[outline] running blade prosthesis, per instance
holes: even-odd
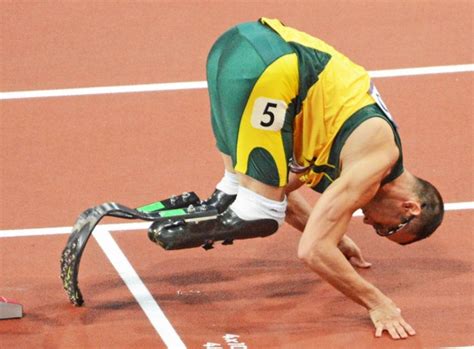
[[[200,201],[197,195],[193,192],[187,192],[177,196],[172,196],[171,198],[153,203],[136,209],[133,209],[117,203],[106,203],[86,210],[80,215],[75,224],[69,237],[66,245],[61,255],[60,264],[60,276],[62,280],[63,287],[71,303],[77,306],[81,306],[84,302],[83,297],[78,285],[78,277],[80,261],[83,252],[90,236],[95,227],[103,217],[109,216],[127,219],[139,219],[147,221],[155,221],[167,216],[172,216],[176,214],[174,210],[187,207],[190,205],[198,205]]]

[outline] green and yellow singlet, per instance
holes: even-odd
[[[214,45],[208,57],[207,74],[213,131],[220,151],[231,156],[236,171],[246,174],[264,183],[275,186],[287,185],[289,169],[299,173],[304,182],[321,193],[339,174],[339,154],[346,139],[359,124],[371,117],[381,117],[387,120],[392,127],[397,145],[401,147],[396,127],[384,105],[378,98],[367,71],[324,42],[300,31],[285,26],[278,20],[262,18],[257,22],[243,23],[224,33]],[[395,179],[403,170],[401,156],[389,179]]]

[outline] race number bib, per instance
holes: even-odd
[[[372,81],[370,84],[369,93],[374,99],[379,107],[381,108],[388,118],[394,122],[395,122],[393,118],[385,104],[380,94]]]
[[[281,130],[284,124],[287,107],[286,103],[280,100],[272,99],[264,97],[258,97],[255,101],[251,117],[251,124],[254,128],[259,129],[273,131],[277,131]]]

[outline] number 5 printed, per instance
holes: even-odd
[[[281,130],[284,124],[287,106],[283,101],[264,97],[260,97],[255,100],[251,118],[251,123],[254,128],[266,130],[277,131]]]

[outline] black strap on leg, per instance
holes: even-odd
[[[218,210],[218,214],[224,212],[235,200],[237,195],[229,195],[218,189],[215,189],[215,190],[212,194],[208,199],[201,202],[202,205],[204,205],[216,208]]]
[[[150,239],[167,250],[171,250],[191,248],[201,246],[207,249],[212,248],[214,242],[223,240],[223,244],[230,244],[236,239],[245,239],[268,236],[274,233],[278,230],[278,223],[272,219],[263,219],[247,221],[240,218],[229,208],[224,213],[216,215],[211,213],[198,219],[186,219],[186,217],[176,217],[169,219],[162,219],[153,223],[149,229],[148,234]]]
[[[70,300],[74,305],[79,306],[83,304],[83,298],[78,285],[78,277],[80,261],[83,252],[90,236],[95,227],[103,217],[108,216],[130,219],[140,219],[149,221],[153,221],[170,215],[187,214],[189,209],[201,202],[198,197],[194,192],[186,193],[134,209],[115,203],[106,203],[89,209],[83,212],[77,220],[68,239],[66,246],[62,251],[60,263],[61,272],[60,274],[64,288]],[[186,210],[181,208],[188,206]]]

